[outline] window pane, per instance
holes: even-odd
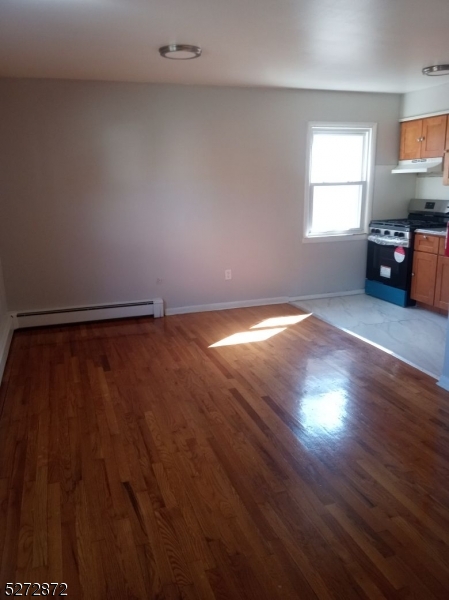
[[[361,226],[361,212],[363,185],[340,185],[338,186],[313,186],[312,217],[311,233],[338,232],[343,232],[352,229],[359,229]]]
[[[311,183],[360,181],[364,179],[364,145],[365,133],[352,134],[338,133],[324,133],[314,132],[311,157]]]

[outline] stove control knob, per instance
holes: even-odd
[[[402,238],[406,236],[405,235],[403,232],[397,232],[396,234],[397,236]]]
[[[390,231],[389,230],[385,230],[384,233],[385,236],[390,235]]]

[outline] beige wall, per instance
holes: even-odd
[[[307,122],[311,120],[371,121],[378,122],[374,216],[402,216],[413,193],[413,182],[389,172],[397,162],[400,96],[394,95],[301,91],[0,79],[0,165],[4,210],[0,225],[0,247],[10,310],[36,309],[163,297],[169,307],[345,291],[364,287],[366,241],[302,244],[302,231]],[[232,268],[233,280],[224,281],[224,269]]]

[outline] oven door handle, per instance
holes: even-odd
[[[402,238],[394,236],[380,236],[376,234],[369,234],[367,240],[375,243],[379,245],[400,247],[409,248],[410,246],[410,239]]]

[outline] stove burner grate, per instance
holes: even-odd
[[[370,227],[385,229],[390,229],[402,231],[412,231],[419,228],[439,228],[443,227],[447,224],[439,220],[425,220],[404,218],[406,219],[374,220],[370,222]]]

